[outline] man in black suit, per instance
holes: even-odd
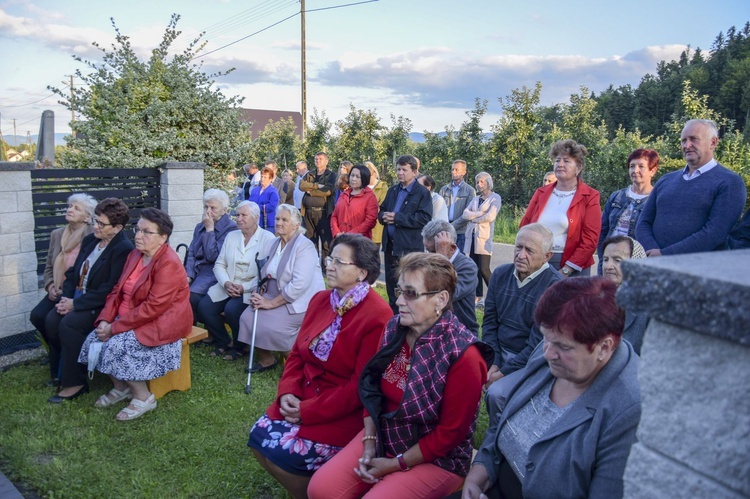
[[[398,183],[389,189],[383,202],[380,207],[378,218],[385,228],[383,232],[382,246],[385,257],[385,264],[386,286],[390,305],[395,314],[399,312],[396,303],[395,288],[397,283],[396,276],[396,271],[401,257],[412,252],[424,252],[424,247],[421,232],[424,227],[432,218],[432,199],[429,191],[416,181],[418,174],[418,164],[416,158],[410,155],[402,155],[396,161]]]

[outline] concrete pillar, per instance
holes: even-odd
[[[204,171],[207,166],[203,163],[171,162],[162,164],[158,167],[164,169],[161,178],[161,209],[169,214],[174,224],[173,234],[170,239],[170,244],[174,249],[181,243],[190,244],[195,226],[201,221],[202,207],[202,198],[204,190]],[[185,252],[181,252],[181,257]]]
[[[626,308],[649,314],[652,318],[644,338],[639,376],[642,393],[642,417],[638,432],[638,443],[632,447],[625,474],[625,498],[657,497],[682,498],[710,497],[714,499],[750,497],[750,249],[634,260],[623,263],[624,282],[618,293],[618,302]]]
[[[34,238],[34,222],[31,191],[31,179],[30,172],[34,167],[34,163],[0,162],[0,325],[0,339],[34,329],[29,322],[29,314],[39,300],[36,256]]]

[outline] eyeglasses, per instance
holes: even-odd
[[[159,235],[158,234],[160,233],[151,231],[144,229],[139,228],[141,227],[136,227],[134,230],[136,234],[140,233],[145,236]]]
[[[105,223],[100,220],[96,218],[93,219],[93,224],[94,224],[101,229],[102,229],[106,226],[114,226],[114,224],[106,223]]]
[[[437,294],[441,292],[440,290],[436,291],[417,292],[417,291],[410,289],[405,289],[403,290],[397,286],[394,290],[395,295],[398,299],[402,294],[407,301],[413,301],[423,296],[432,295]]]
[[[337,257],[332,257],[328,256],[327,258],[326,256],[325,262],[326,266],[329,266],[333,264],[335,267],[339,267],[347,265],[356,265],[356,263],[352,262],[348,262],[344,261]]]

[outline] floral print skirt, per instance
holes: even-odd
[[[271,420],[265,413],[253,426],[250,431],[248,446],[256,450],[277,466],[290,473],[297,475],[310,476],[343,448],[341,447],[318,443],[297,436],[300,426],[283,420]]]

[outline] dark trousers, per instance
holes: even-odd
[[[464,252],[465,240],[465,233],[461,233],[456,235],[456,243],[458,250],[462,253]]]
[[[45,323],[48,315],[50,311],[54,311],[56,303],[51,301],[47,295],[30,311],[30,321],[35,328],[40,332],[46,343],[50,346],[49,353],[49,366],[52,379],[57,379],[59,366],[59,350],[53,352]]]
[[[214,303],[208,294],[202,298],[198,307],[198,315],[200,319],[209,333],[214,339],[214,343],[217,348],[226,348],[232,340],[225,328],[225,322],[230,326],[235,343],[238,347],[244,345],[236,340],[239,331],[240,323],[240,317],[248,305],[243,302],[243,297],[229,298]]]
[[[477,254],[475,252],[474,242],[472,241],[470,253],[470,257],[475,263],[478,269],[478,282],[476,290],[476,296],[481,298],[484,294],[483,289],[483,281],[488,287],[491,276],[490,265],[491,259],[491,255]]]
[[[396,271],[400,262],[400,257],[393,255],[392,247],[389,242],[384,254],[384,260],[386,284],[386,288],[390,306],[394,313],[394,314],[398,314],[398,308],[396,305],[395,289],[397,285]]]
[[[198,309],[199,304],[203,298],[203,297],[208,295],[203,294],[195,293],[191,291],[190,294],[190,304],[192,309],[193,315],[193,324],[195,325],[201,321]]]
[[[313,207],[309,208],[305,208],[305,216],[304,218],[306,230],[306,235],[313,243],[315,247],[319,252],[323,273],[325,273],[325,260],[330,251],[330,244],[332,240],[332,235],[330,227],[330,216],[325,216],[325,207]],[[320,250],[317,245],[320,240]]]
[[[46,327],[50,340],[50,352],[54,351],[60,362],[61,382],[61,387],[68,387],[86,385],[88,381],[86,376],[87,366],[78,362],[79,353],[86,338],[94,329],[94,323],[100,311],[99,309],[83,311],[72,311],[63,316],[53,310],[48,313],[46,320]],[[49,357],[52,359],[52,352]]]

